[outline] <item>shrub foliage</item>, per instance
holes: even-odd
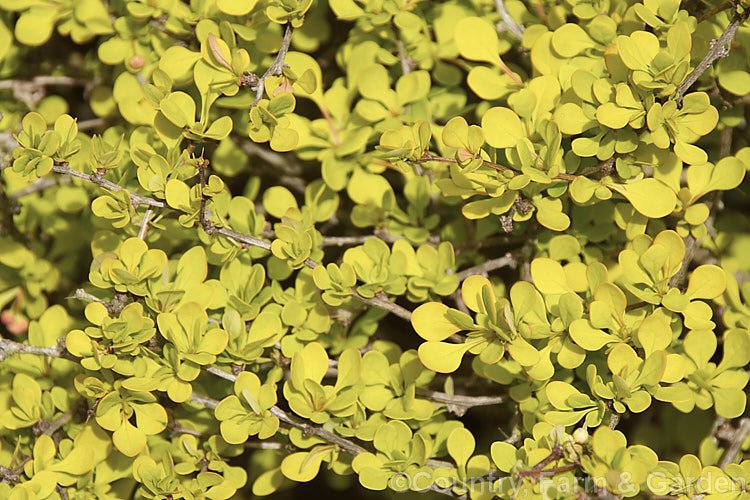
[[[441,2],[390,0],[0,0],[0,145],[3,171],[0,195],[0,301],[3,329],[0,354],[0,499],[109,498],[214,499],[271,494],[322,475],[339,488],[356,483],[369,490],[422,491],[462,498],[602,498],[747,499],[750,462],[741,460],[750,443],[745,391],[750,353],[750,271],[745,172],[750,166],[747,130],[750,50],[749,5],[743,0],[452,0]]]

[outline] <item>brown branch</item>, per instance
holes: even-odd
[[[370,235],[364,235],[362,236],[340,236],[322,237],[321,247],[332,246],[337,246],[339,247],[347,245],[355,245],[362,244],[370,238],[378,236]]]
[[[610,416],[609,422],[608,423],[608,427],[611,429],[615,429],[618,423],[619,423],[620,415],[613,410],[612,409]]]
[[[412,70],[412,66],[414,61],[407,56],[404,48],[403,43],[399,38],[396,42],[398,54],[402,69],[402,74],[409,74]]]
[[[423,389],[416,389],[417,396],[436,402],[443,403],[447,405],[454,405],[463,407],[467,409],[477,406],[488,406],[501,404],[507,401],[506,396],[471,396],[451,394],[435,391]]]
[[[698,23],[702,22],[724,10],[726,10],[732,7],[732,2],[726,1],[721,4],[710,10],[705,12],[698,17],[697,22]]]
[[[373,237],[377,238],[387,243],[393,243],[400,240],[404,241],[413,246],[417,246],[420,244],[414,242],[403,236],[395,235],[390,233],[384,228],[378,228],[372,234],[355,236],[322,236],[321,247],[334,246],[356,245],[361,244]],[[432,235],[425,244],[435,247],[440,243],[439,238]]]
[[[203,396],[193,392],[190,397],[190,401],[201,406],[214,410],[218,407],[219,401],[216,400],[209,397]]]
[[[726,57],[729,53],[732,41],[735,37],[740,26],[747,18],[750,14],[750,10],[745,10],[744,12],[735,14],[733,18],[718,40],[712,41],[710,50],[698,65],[678,87],[674,95],[678,104],[681,104],[686,92],[715,61],[720,58]]]
[[[587,168],[578,173],[579,176],[585,176],[587,177],[593,174],[601,173],[603,177],[610,174],[615,163],[617,154],[598,164]]]
[[[214,228],[214,233],[219,234],[243,243],[253,246],[259,247],[270,251],[271,247],[270,243],[254,236],[238,232],[225,227]]]
[[[153,206],[148,206],[143,218],[137,237],[142,240],[145,240],[146,235],[148,231],[148,224],[153,213]]]
[[[458,164],[457,159],[438,156],[436,156],[426,150],[416,162],[425,162],[432,161],[441,163]],[[485,160],[483,160],[483,165],[487,166],[496,170],[503,172],[510,172],[516,175],[520,173],[509,167]],[[563,180],[572,181],[581,175],[563,173],[559,173],[552,179],[559,180]]]
[[[271,414],[278,418],[279,420],[292,426],[301,429],[305,435],[315,435],[331,443],[335,444],[342,450],[352,455],[357,455],[368,450],[347,439],[337,435],[318,426],[310,424],[293,417],[277,406],[275,404],[271,409]]]
[[[740,451],[742,445],[750,434],[750,418],[742,418],[730,437],[728,437],[730,443],[719,463],[719,467],[723,470],[728,465],[733,462]]]
[[[354,289],[352,289],[352,296],[356,299],[365,304],[380,308],[389,312],[409,322],[411,321],[411,311],[390,301],[381,291],[374,298],[366,298],[362,296]]]
[[[256,97],[255,102],[251,105],[251,109],[257,106],[262,99],[265,83],[268,77],[281,75],[284,67],[284,60],[289,49],[293,30],[291,24],[287,24],[285,30],[284,37],[280,48],[273,62],[266,71],[259,79],[257,84]]]
[[[51,357],[56,358],[72,358],[62,345],[47,347],[41,347],[24,344],[6,339],[0,339],[0,362],[4,361],[9,356],[13,354],[31,354]]]
[[[685,255],[680,269],[671,279],[669,283],[669,288],[680,288],[685,280],[688,270],[697,246],[697,241],[692,235],[688,234],[688,236],[684,238],[685,248]]]
[[[25,196],[48,189],[48,188],[64,184],[69,184],[73,181],[71,177],[55,178],[57,177],[44,177],[40,178],[32,184],[18,191],[12,193],[8,196],[10,199],[17,200]]]
[[[561,466],[545,469],[546,466],[562,458],[564,454],[564,450],[562,446],[557,443],[552,449],[549,455],[530,469],[526,470],[522,470],[515,473],[515,477],[542,477],[556,474],[561,472],[565,472],[573,470],[580,466],[577,463],[567,464]]]
[[[297,180],[302,173],[302,167],[296,162],[296,158],[292,155],[286,154],[281,154],[262,147],[244,137],[240,137],[234,133],[230,137],[235,144],[243,150],[247,154],[261,159],[260,165],[266,164],[277,169],[283,170],[286,176],[282,177],[282,181],[289,178]]]
[[[141,205],[156,207],[160,208],[165,207],[165,203],[155,199],[135,193],[96,174],[90,175],[79,172],[68,167],[68,165],[60,163],[54,165],[52,169],[54,172],[81,179],[100,186],[111,191],[116,192],[124,191],[128,193],[133,204],[136,208]]]
[[[92,82],[88,81],[89,80],[78,79],[66,76],[37,76],[29,80],[7,80],[0,82],[0,90],[4,90],[11,89],[18,86],[28,85],[37,87],[52,86],[84,86]]]
[[[327,441],[337,445],[342,450],[353,455],[357,455],[369,450],[347,439],[337,435],[319,426],[302,421],[292,416],[277,406],[275,404],[270,410],[271,414],[275,416],[281,421],[287,424],[300,429],[307,435],[315,435]],[[191,393],[191,401],[202,406],[209,408],[214,409],[218,406],[219,401],[195,393]],[[220,370],[214,367],[206,367],[204,370],[219,377],[232,382],[236,381],[237,376]],[[427,460],[426,464],[434,468],[444,467],[445,468],[453,468],[452,464],[448,462],[436,460]]]
[[[106,125],[107,121],[102,118],[95,118],[93,119],[85,120],[77,123],[78,130],[81,131],[100,128]]]
[[[491,271],[502,268],[507,267],[515,268],[517,264],[516,260],[509,252],[507,254],[501,257],[489,260],[479,265],[468,268],[456,274],[460,282],[473,275],[483,275]]]
[[[236,381],[237,376],[233,374],[219,369],[214,366],[203,367],[205,371],[219,377],[232,382]]]
[[[77,408],[73,407],[66,411],[53,421],[47,423],[47,427],[43,430],[42,434],[49,436],[51,436],[67,422],[71,419]]]

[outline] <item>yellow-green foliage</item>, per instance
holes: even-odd
[[[616,499],[637,496],[694,500],[748,500],[750,432],[746,391],[750,358],[750,185],[743,183],[749,165],[750,26],[747,0],[190,0],[0,0],[0,499],[224,499],[273,494],[317,478],[320,487],[423,492],[460,498]]]

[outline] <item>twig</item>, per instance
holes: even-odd
[[[684,281],[697,246],[697,241],[692,235],[688,234],[688,236],[684,238],[685,246],[685,255],[680,269],[671,279],[669,283],[669,288],[680,288]]]
[[[104,126],[108,122],[102,118],[95,118],[93,119],[85,120],[77,123],[78,130],[81,131],[99,128]]]
[[[389,312],[409,322],[411,321],[411,312],[405,308],[388,300],[384,295],[377,294],[374,298],[366,298],[362,296],[354,289],[352,289],[352,296],[365,304],[380,308]]]
[[[67,488],[59,485],[56,485],[56,490],[60,496],[61,500],[69,500],[69,496],[67,490]]]
[[[282,44],[273,62],[266,71],[260,78],[257,83],[256,98],[254,102],[251,106],[251,109],[257,106],[262,99],[265,83],[268,77],[281,75],[283,70],[285,58],[290,46],[293,29],[291,25],[287,23]]]
[[[742,444],[750,434],[750,418],[743,418],[739,420],[739,425],[734,429],[733,436],[731,437],[729,446],[726,450],[720,461],[719,466],[722,470],[728,465],[733,462],[741,448]]]
[[[681,104],[686,92],[717,59],[728,56],[730,50],[732,41],[735,37],[739,27],[747,18],[750,14],[750,10],[745,10],[744,12],[735,14],[733,18],[718,40],[712,41],[710,50],[698,65],[679,86],[674,95],[678,104]]]
[[[421,162],[426,162],[430,161],[453,164],[458,164],[457,159],[438,156],[436,156],[426,150],[419,159],[414,161]],[[487,166],[496,170],[503,172],[510,172],[515,175],[520,173],[508,167],[496,163],[483,160],[483,165]],[[559,173],[552,178],[558,180],[563,180],[572,181],[581,175],[575,174]]]
[[[608,424],[609,429],[615,429],[618,423],[619,423],[620,415],[613,410],[612,409],[610,416]]]
[[[732,3],[729,1],[725,1],[725,2],[708,11],[703,13],[699,18],[698,16],[697,23],[702,22],[720,12],[724,10],[728,9],[732,7]]]
[[[548,469],[543,469],[548,465],[562,458],[565,452],[560,444],[554,446],[549,455],[530,469],[526,470],[522,470],[515,473],[515,477],[542,477],[556,474],[560,472],[564,472],[573,470],[580,466],[576,463],[568,464]]]
[[[520,429],[518,425],[514,425],[511,432],[511,435],[504,439],[503,442],[514,445],[519,442],[520,442],[522,434]]]
[[[199,405],[215,410],[220,402],[209,397],[203,396],[193,392],[190,397],[190,401]]]
[[[506,7],[503,0],[495,0],[496,11],[500,14],[502,20],[498,25],[498,31],[502,31],[506,29],[511,32],[514,36],[520,40],[523,40],[524,28],[511,16]]]
[[[500,404],[508,399],[504,396],[471,396],[451,394],[423,389],[416,389],[416,395],[436,402],[461,406],[467,408],[478,406],[488,406]]]
[[[247,154],[258,158],[264,163],[277,168],[283,170],[286,175],[296,179],[302,172],[302,167],[297,163],[293,155],[281,154],[268,149],[263,148],[259,146],[245,137],[240,137],[232,133],[231,140]]]
[[[65,298],[81,300],[86,300],[99,303],[106,306],[109,304],[102,299],[95,296],[87,292],[82,288],[80,288],[75,291],[74,295]]]
[[[54,172],[85,180],[114,192],[125,191],[129,194],[131,201],[136,208],[141,205],[144,205],[161,208],[165,206],[164,202],[145,196],[137,194],[96,174],[90,175],[79,172],[68,167],[67,164],[55,164],[52,169]]]
[[[37,76],[29,80],[8,80],[0,82],[0,90],[5,90],[13,88],[20,85],[31,85],[40,87],[47,86],[84,86],[90,83],[89,81],[65,76],[48,76]]]
[[[209,366],[204,368],[205,371],[219,377],[232,382],[236,381],[237,376],[231,373],[226,372],[214,366]]]
[[[491,271],[505,267],[516,267],[516,260],[509,252],[507,254],[501,257],[489,260],[481,264],[464,270],[456,274],[456,275],[460,282],[473,275],[482,275]]]
[[[411,64],[409,58],[408,58],[404,49],[403,42],[398,38],[396,42],[398,52],[398,56],[400,60],[402,69],[402,74],[404,75],[409,74],[412,70]]]
[[[148,206],[143,218],[138,235],[138,239],[144,240],[148,231],[148,224],[153,213],[153,206]]]
[[[76,410],[76,407],[71,407],[57,418],[51,422],[49,422],[47,426],[42,433],[43,435],[51,436],[67,422],[71,419]]]
[[[331,246],[337,246],[339,247],[347,245],[355,245],[362,244],[370,238],[378,236],[370,235],[365,235],[361,236],[339,236],[323,237],[321,245],[322,247]]]
[[[56,358],[69,357],[69,355],[63,346],[59,346],[43,347],[28,345],[5,339],[0,339],[0,362],[4,361],[9,356],[13,354],[31,354],[51,357]]]
[[[25,188],[10,194],[8,197],[13,200],[17,200],[25,196],[38,192],[40,192],[51,187],[63,184],[69,184],[72,182],[72,178],[68,177],[59,178],[51,177],[42,177],[30,185]]]
[[[418,246],[406,237],[391,234],[386,231],[382,231],[376,230],[374,234],[355,236],[323,236],[322,238],[321,247],[334,246],[356,245],[361,244],[368,240],[370,238],[377,238],[387,243],[393,243],[396,241],[401,240],[405,241],[413,246]],[[434,243],[428,241],[427,244],[435,247]]]
[[[249,245],[259,247],[270,251],[271,247],[270,243],[256,237],[242,233],[237,232],[225,227],[215,228],[214,232]]]
[[[332,433],[318,426],[301,421],[296,418],[291,416],[279,407],[275,405],[270,409],[270,413],[281,421],[288,424],[301,429],[307,435],[315,435],[338,446],[343,450],[353,455],[357,455],[368,450],[347,439]],[[220,401],[192,392],[191,397],[191,401],[202,406],[212,409],[216,409]],[[220,376],[228,380],[236,380],[236,376],[223,372],[221,372],[229,376]],[[216,374],[213,370],[209,372]]]
[[[248,441],[243,444],[243,447],[253,449],[277,449],[275,450],[288,449],[294,450],[297,449],[293,445],[279,442],[267,441],[261,441],[257,442],[253,441]]]
[[[339,436],[322,428],[299,420],[293,417],[277,406],[275,404],[270,410],[272,415],[276,416],[279,420],[302,430],[305,435],[315,435],[327,441],[337,445],[339,448],[348,453],[355,456],[368,450],[347,439]]]
[[[602,173],[603,177],[610,174],[615,163],[617,156],[616,154],[611,157],[603,161],[597,165],[587,168],[581,171],[578,175],[587,176],[598,173]]]

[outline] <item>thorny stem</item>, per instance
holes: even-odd
[[[712,43],[710,50],[698,65],[679,86],[675,93],[675,99],[680,105],[686,92],[717,59],[728,56],[731,44],[740,26],[747,18],[750,14],[750,10],[745,10],[744,12],[735,14],[733,18],[718,40]]]
[[[251,105],[251,109],[257,106],[262,99],[265,83],[268,77],[281,75],[284,67],[284,60],[289,49],[291,42],[293,29],[291,24],[287,24],[285,30],[283,41],[274,61],[260,78],[257,84],[256,97],[255,102]]]

